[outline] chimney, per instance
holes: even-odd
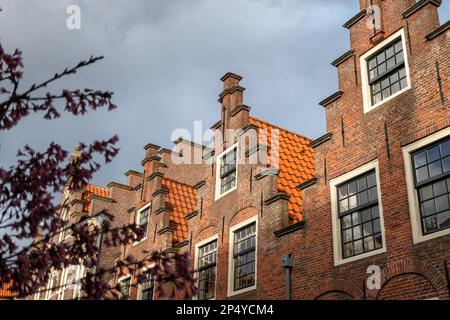
[[[158,154],[160,147],[156,145],[149,143],[144,148],[146,152],[146,156],[142,163],[144,168],[143,183],[143,187],[141,195],[141,200],[147,202],[150,198],[152,193],[156,190],[160,189],[161,187],[163,175],[159,170],[161,158]]]

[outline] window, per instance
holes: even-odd
[[[142,239],[134,243],[135,244],[136,244],[146,239],[147,237],[148,222],[150,214],[150,208],[151,204],[149,204],[144,207],[138,211],[136,218],[136,224],[141,227],[144,231]]]
[[[152,276],[150,272],[146,272],[145,275],[145,279],[143,283],[139,285],[140,291],[139,296],[141,301],[142,300],[153,300],[154,285],[154,281]]]
[[[378,161],[375,160],[352,171],[330,181],[330,186],[332,206],[332,220],[334,253],[335,265],[337,265],[378,254],[386,250],[384,234],[381,199],[379,188],[378,165]]]
[[[63,209],[63,212],[61,216],[61,219],[64,224],[62,227],[62,228],[59,235],[59,242],[61,242],[65,240],[70,234],[71,229],[70,228],[69,220],[70,214],[68,209]]]
[[[199,300],[207,300],[215,298],[216,269],[217,249],[217,236],[216,239],[206,244],[202,245],[197,248],[197,268],[199,273],[198,278],[198,288],[199,292],[198,297]]]
[[[416,242],[429,239],[438,236],[450,233],[450,135],[444,135],[450,132],[449,128],[442,132],[435,134],[404,149],[405,165],[407,172],[407,182],[409,199],[413,225],[413,233]]]
[[[237,156],[238,150],[236,144],[225,151],[217,157],[217,168],[216,191],[216,200],[222,196],[236,189],[237,185]]]
[[[230,261],[229,280],[229,295],[231,295],[252,290],[256,288],[256,264],[257,228],[256,217],[231,228],[230,233]]]
[[[45,300],[50,300],[53,298],[54,292],[53,293],[54,288],[54,284],[56,276],[56,274],[55,273],[51,273],[49,277],[45,293]]]
[[[382,240],[376,181],[375,171],[370,172],[338,186],[339,216],[341,230],[342,252],[343,259],[381,248],[383,243]]]
[[[130,297],[131,281],[131,277],[127,277],[120,280],[119,281],[119,288],[120,298],[123,300],[128,300]]]
[[[77,299],[81,298],[82,292],[81,288],[82,284],[82,280],[84,277],[85,270],[84,265],[77,265],[76,270],[74,282],[73,281],[74,286],[73,291],[73,299]]]
[[[365,54],[361,58],[361,69],[366,86],[363,86],[364,106],[364,111],[367,112],[396,96],[406,90],[410,88],[409,76],[405,46],[404,31],[400,30]]]

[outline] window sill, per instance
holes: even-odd
[[[135,246],[141,243],[146,240],[147,240],[147,236],[142,239],[136,242],[133,242],[133,246]]]
[[[387,98],[383,100],[372,106],[369,106],[365,105],[364,108],[364,112],[365,114],[381,106],[389,101],[406,92],[411,89],[411,85],[409,83],[408,86],[394,94]]]
[[[248,292],[256,290],[256,285],[257,284],[253,285],[253,286],[238,290],[229,291],[227,297],[228,297],[239,295]]]
[[[414,244],[416,244],[431,240],[441,237],[445,236],[450,235],[450,228],[448,228],[431,234],[425,235],[419,235],[415,237],[414,238]]]
[[[216,201],[222,198],[231,193],[237,189],[237,184],[236,186],[222,194],[218,195],[215,197],[215,201]]]
[[[337,266],[344,265],[344,264],[356,261],[370,257],[380,254],[385,253],[386,251],[386,246],[383,246],[385,247],[379,249],[362,254],[344,259],[338,258],[339,259],[335,259],[335,261],[334,265]]]

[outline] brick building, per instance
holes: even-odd
[[[62,199],[70,204],[70,211],[62,213],[65,218],[77,220],[82,215],[95,216],[104,209],[116,216],[114,223],[118,226],[133,222],[146,227],[146,235],[142,241],[120,248],[104,250],[100,256],[101,266],[112,266],[115,260],[128,254],[142,259],[148,251],[189,251],[199,278],[199,299],[414,299],[449,298],[449,278],[445,261],[450,261],[450,114],[448,94],[450,89],[450,23],[439,25],[438,10],[441,0],[360,0],[361,11],[343,25],[350,31],[350,50],[331,63],[338,69],[339,91],[319,103],[326,109],[327,133],[315,141],[254,117],[244,102],[244,89],[240,83],[242,77],[229,72],[221,78],[225,88],[219,96],[220,120],[211,127],[221,139],[215,139],[213,146],[207,147],[181,139],[177,140],[175,151],[148,143],[141,170],[126,172],[127,183],[110,182],[106,188],[90,186],[85,190],[64,195]],[[135,287],[135,275],[120,277],[112,275],[111,284],[120,283],[125,299],[155,299],[152,281]],[[75,273],[75,279],[83,274],[82,267],[75,267],[50,280],[66,286],[69,272]],[[58,292],[57,298],[76,298],[80,291],[76,287]],[[375,281],[368,285],[368,268],[375,271]]]

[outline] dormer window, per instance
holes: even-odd
[[[366,113],[395,97],[410,88],[409,72],[405,47],[404,31],[401,30],[384,41],[361,56],[361,68],[363,84],[364,112]]]

